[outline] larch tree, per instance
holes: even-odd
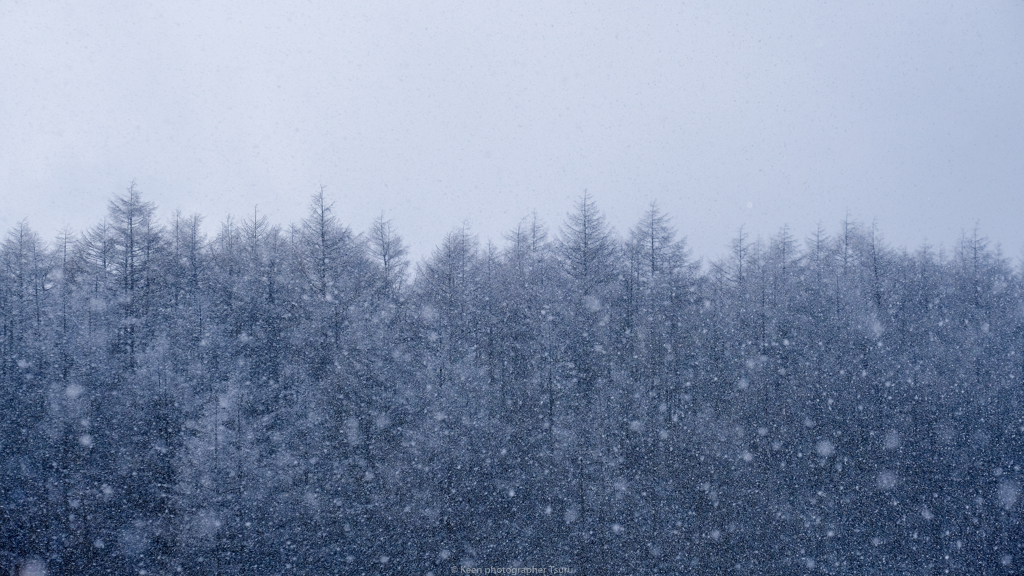
[[[575,211],[569,214],[556,244],[556,248],[566,274],[573,280],[581,294],[590,295],[599,287],[612,281],[616,275],[616,266],[617,246],[611,230],[589,194],[585,191],[582,197],[577,203]]]
[[[369,252],[371,258],[376,263],[380,278],[380,285],[379,289],[385,299],[394,298],[401,294],[409,265],[407,248],[395,230],[392,221],[384,219],[382,214],[374,221],[368,234]]]
[[[576,561],[581,570],[589,556],[597,556],[604,547],[603,533],[595,533],[595,527],[601,524],[607,511],[602,488],[598,480],[605,455],[612,450],[614,439],[595,433],[615,418],[617,400],[614,395],[611,381],[615,339],[611,332],[613,315],[618,310],[612,304],[617,297],[615,281],[619,273],[619,246],[611,229],[586,190],[564,224],[556,244],[556,251],[567,279],[567,320],[561,327],[560,339],[565,343],[563,360],[567,363],[576,444],[573,448],[574,477],[574,493],[570,500],[576,541]]]

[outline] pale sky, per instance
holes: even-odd
[[[133,181],[165,220],[176,210],[204,215],[211,234],[229,213],[244,219],[256,206],[276,224],[298,222],[321,183],[341,220],[361,232],[381,213],[392,220],[417,257],[428,254],[448,231],[464,223],[483,240],[495,240],[535,210],[554,233],[586,188],[622,235],[656,199],[698,256],[717,257],[740,227],[766,238],[787,223],[798,238],[807,238],[819,222],[834,233],[845,214],[877,226],[891,244],[912,249],[925,242],[948,247],[975,225],[1015,259],[1024,251],[1024,1],[757,2],[407,1],[356,2],[294,1],[0,1],[0,232],[23,219],[49,240],[65,225],[80,232],[102,220],[109,200]]]

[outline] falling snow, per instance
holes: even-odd
[[[273,225],[257,211],[207,239],[194,218],[157,223],[151,206],[133,189],[111,202],[107,221],[61,244],[45,244],[23,224],[0,245],[1,411],[0,568],[15,574],[447,574],[539,569],[558,574],[1013,573],[1021,570],[1021,455],[1024,451],[1024,318],[1022,274],[976,234],[948,254],[889,249],[874,229],[848,222],[835,234],[799,242],[786,230],[762,242],[738,235],[729,255],[705,264],[692,259],[667,218],[655,207],[623,238],[613,233],[588,195],[555,233],[529,219],[500,246],[483,245],[464,227],[449,233],[431,256],[413,267],[399,236],[382,218],[359,234],[340,223],[323,195],[314,196],[307,219],[287,229]]]

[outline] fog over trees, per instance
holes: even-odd
[[[0,255],[0,569],[27,574],[443,574],[490,568],[557,568],[582,574],[1011,574],[1024,570],[1021,489],[1024,446],[1024,307],[1021,270],[975,230],[949,251],[891,248],[872,225],[849,221],[811,231],[782,230],[767,240],[736,234],[727,258],[701,263],[656,204],[622,235],[609,227],[594,199],[584,193],[573,212],[553,228],[529,216],[498,245],[483,243],[465,226],[450,232],[427,260],[410,263],[399,233],[382,217],[359,232],[343,222],[344,206],[317,192],[303,221],[281,228],[257,211],[225,222],[209,237],[198,214],[159,222],[134,185],[111,201],[105,221],[46,242],[24,222],[5,234]]]

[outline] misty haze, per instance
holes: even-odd
[[[0,1],[0,575],[509,575],[1018,574],[1024,572],[1024,105],[1024,2],[901,2],[539,2],[303,2]]]

